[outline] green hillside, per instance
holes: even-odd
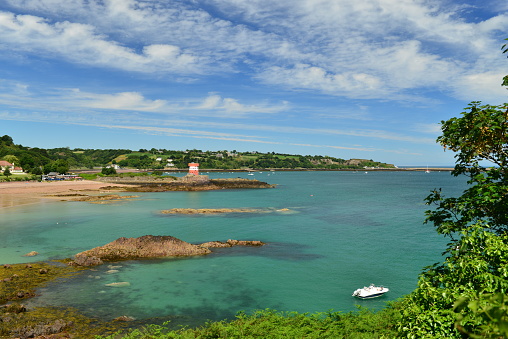
[[[72,149],[64,147],[60,148],[46,149],[16,145],[10,136],[4,135],[0,140],[0,159],[6,160],[22,168],[26,173],[39,174],[54,172],[64,173],[70,170],[101,168],[106,166],[115,164],[123,168],[132,169],[153,169],[158,170],[187,169],[190,162],[198,162],[201,169],[233,170],[231,169],[327,169],[331,170],[348,169],[379,168],[394,168],[395,166],[377,161],[364,159],[352,159],[348,160],[326,156],[297,155],[287,154],[250,152],[190,150],[142,149],[135,151],[124,149]]]

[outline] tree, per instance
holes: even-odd
[[[42,169],[38,166],[34,167],[30,170],[30,174],[31,173],[35,175],[39,175],[43,174],[43,173]]]
[[[442,122],[442,134],[437,140],[444,148],[455,152],[456,165],[451,175],[468,177],[468,188],[458,197],[445,197],[441,190],[434,190],[426,199],[426,204],[435,205],[435,209],[426,211],[426,223],[433,223],[438,233],[445,235],[451,240],[446,249],[444,262],[427,267],[420,276],[417,289],[404,300],[404,313],[399,329],[405,337],[446,337],[499,338],[508,336],[508,299],[504,297],[508,289],[508,207],[508,104],[496,105],[483,105],[479,102],[472,102],[461,117]],[[507,52],[508,48],[504,44],[502,52]]]
[[[498,233],[508,232],[508,215],[505,210],[508,205],[508,104],[498,106],[482,105],[478,102],[472,102],[461,118],[454,118],[442,123],[443,134],[438,138],[438,142],[444,147],[455,152],[456,166],[452,172],[454,176],[465,175],[469,178],[468,182],[470,186],[459,198],[445,198],[440,190],[436,190],[426,199],[428,204],[437,204],[437,210],[427,212],[427,222],[433,222],[439,233],[448,235],[452,237],[455,232],[459,232],[472,223],[482,220],[486,221],[489,228]]]
[[[101,171],[102,174],[105,175],[112,175],[117,174],[117,170],[116,172],[115,168],[111,167],[103,167]]]
[[[5,135],[1,137],[0,138],[0,143],[5,143],[3,144],[10,146],[8,145],[13,145],[13,141],[12,137],[8,136],[9,135]]]
[[[4,171],[3,174],[4,176],[8,177],[12,175],[10,171],[8,166],[7,166]]]
[[[69,165],[67,161],[63,159],[59,159],[55,161],[55,171],[59,173],[60,174],[66,174],[69,170]]]
[[[14,165],[20,165],[19,160],[16,156],[12,155],[6,155],[2,158],[6,161]]]
[[[45,174],[49,174],[51,172],[55,172],[55,162],[51,162],[46,164],[43,166],[43,173]]]

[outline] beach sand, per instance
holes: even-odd
[[[72,200],[76,197],[68,196],[51,196],[54,195],[77,194],[88,194],[107,193],[111,191],[104,188],[113,186],[122,187],[129,186],[119,184],[103,183],[87,180],[80,181],[66,181],[44,182],[4,182],[0,183],[0,209],[19,206],[53,200],[55,201],[68,200]]]

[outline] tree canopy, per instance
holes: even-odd
[[[434,190],[426,199],[426,203],[436,207],[427,211],[426,223],[433,223],[437,231],[451,239],[444,253],[445,261],[425,268],[419,279],[417,289],[404,300],[404,313],[399,328],[403,336],[411,338],[451,338],[495,338],[508,337],[508,300],[505,296],[508,290],[508,104],[490,105],[475,101],[467,107],[460,117],[441,122],[442,134],[437,140],[445,149],[455,152],[456,165],[451,173],[456,176],[465,175],[468,179],[468,187],[460,197],[446,197],[440,189]],[[508,52],[506,43],[503,47],[503,53]],[[503,84],[508,86],[508,75]]]

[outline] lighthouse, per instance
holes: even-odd
[[[198,175],[199,175],[199,163],[190,163],[188,164],[189,168],[189,174]]]

